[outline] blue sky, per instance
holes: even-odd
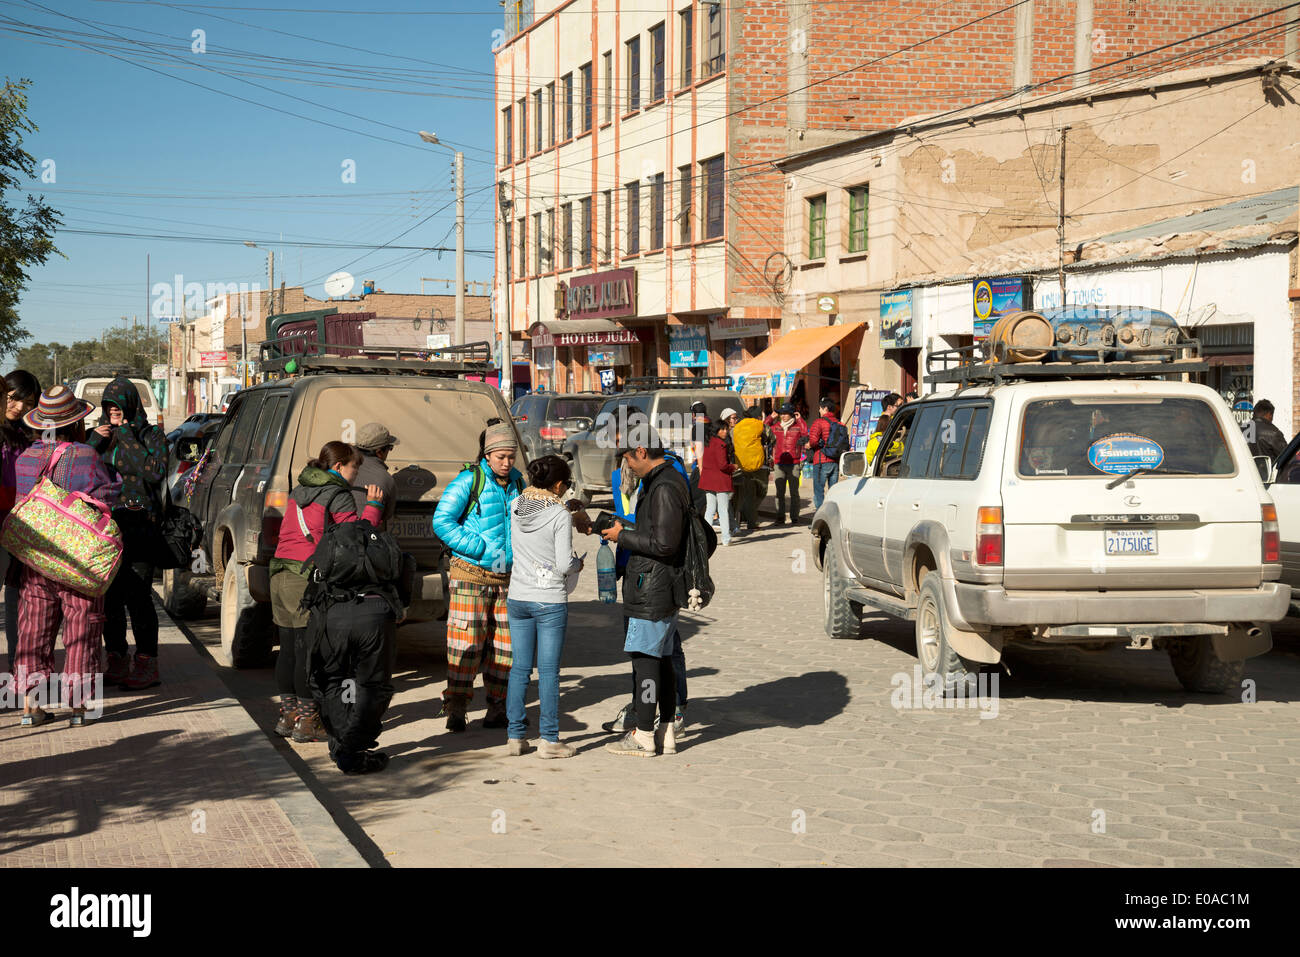
[[[0,0],[0,76],[31,78],[28,115],[40,128],[24,145],[55,182],[30,184],[64,214],[57,244],[65,256],[36,269],[19,307],[23,325],[38,342],[97,338],[104,328],[147,310],[146,254],[155,283],[181,273],[186,281],[266,283],[266,248],[276,251],[276,277],[322,297],[324,276],[340,268],[393,292],[420,292],[419,277],[453,278],[455,255],[396,249],[307,248],[298,241],[455,247],[452,150],[422,143],[415,132],[428,129],[466,152],[467,248],[491,249],[494,208],[493,174],[492,33],[503,25],[501,6],[481,0],[376,0],[380,10],[357,15],[339,0],[276,0],[262,8],[250,0],[163,3],[110,0]],[[73,233],[68,229],[222,239],[216,243]],[[492,256],[468,255],[467,280],[490,280]],[[355,161],[355,182],[343,182],[347,160]]]

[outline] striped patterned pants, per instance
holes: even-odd
[[[101,668],[100,653],[105,620],[103,597],[91,598],[47,578],[25,566],[23,573],[18,610],[18,643],[14,673],[16,688],[25,692],[46,681],[54,669],[54,647],[61,625],[66,653],[63,674],[64,700],[79,701],[79,695],[90,697]]]
[[[449,580],[449,604],[447,628],[448,681],[444,696],[444,708],[448,714],[464,715],[472,698],[475,675],[482,670],[489,709],[504,708],[512,660],[507,604],[508,586],[477,584],[454,579]]]

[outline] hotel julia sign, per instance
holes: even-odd
[[[562,283],[563,293],[556,305],[562,305],[568,319],[610,319],[630,317],[636,315],[636,274],[634,268],[607,271],[571,279],[566,285]]]

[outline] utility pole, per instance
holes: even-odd
[[[511,244],[507,243],[505,250],[505,267],[504,271],[505,301],[504,317],[494,317],[496,331],[495,335],[498,344],[501,366],[499,377],[499,387],[504,395],[509,395],[505,378],[508,365],[508,356],[506,350],[509,333],[509,323],[512,317],[511,302],[512,271],[511,266]],[[499,192],[499,202],[503,224],[509,220],[513,202],[505,198],[506,182],[502,180],[498,182]],[[501,330],[504,326],[506,331],[503,337]]]
[[[1066,150],[1066,135],[1070,127],[1064,125],[1060,131],[1059,186],[1058,243],[1058,279],[1060,295],[1060,306],[1064,307],[1066,303],[1066,283],[1064,269],[1065,226]]]
[[[465,345],[465,276],[464,163],[463,151],[455,151],[456,208],[456,288],[455,311],[455,345]]]

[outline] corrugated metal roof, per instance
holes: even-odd
[[[1291,186],[1258,196],[1236,201],[1194,213],[1162,220],[1098,237],[1094,242],[1115,243],[1181,233],[1203,232],[1220,233],[1238,227],[1269,223],[1280,223],[1295,217],[1300,199],[1300,187]],[[1252,237],[1245,245],[1258,245],[1263,239]]]

